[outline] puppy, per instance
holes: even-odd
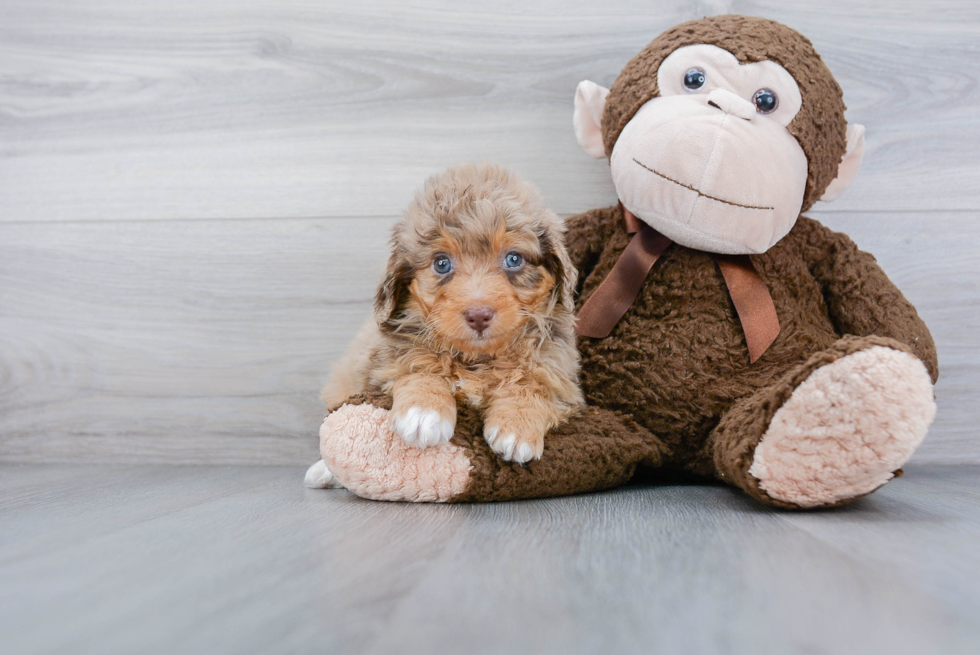
[[[577,275],[563,244],[563,223],[546,208],[538,190],[498,165],[457,165],[429,179],[393,229],[392,252],[376,298],[374,318],[361,329],[348,354],[338,363],[323,396],[328,408],[335,408],[351,395],[375,388],[393,396],[389,427],[410,443],[422,447],[448,442],[455,429],[457,398],[483,411],[485,440],[502,459],[523,463],[542,457],[545,432],[567,419],[584,401],[578,384],[579,356],[574,343],[574,292]]]

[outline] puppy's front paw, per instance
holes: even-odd
[[[502,459],[522,464],[533,460],[540,459],[543,453],[544,443],[544,435],[527,433],[522,434],[505,425],[490,424],[484,427],[484,437],[488,444]]]
[[[404,411],[393,411],[390,420],[391,429],[402,437],[406,443],[423,448],[448,442],[452,437],[455,427],[455,417],[444,417],[437,411],[416,406],[412,406]]]

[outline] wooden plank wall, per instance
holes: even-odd
[[[371,0],[181,0],[135,3],[118,0],[0,0],[0,461],[307,463],[316,457],[316,430],[322,415],[316,393],[330,366],[367,312],[386,249],[387,230],[424,177],[455,161],[499,160],[539,184],[553,209],[565,215],[616,202],[606,165],[580,152],[571,129],[571,100],[577,82],[587,78],[608,86],[626,61],[661,30],[700,15],[731,12],[773,17],[809,35],[845,89],[849,119],[868,126],[865,168],[844,197],[811,213],[873,252],[926,318],[939,344],[943,378],[936,389],[941,413],[916,459],[921,462],[980,462],[977,337],[980,318],[980,3],[831,0],[822,3],[550,0],[538,3]]]

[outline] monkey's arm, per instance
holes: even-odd
[[[615,229],[621,229],[622,213],[619,204],[611,207],[594,209],[571,217],[565,220],[566,230],[566,245],[571,261],[578,271],[578,292],[580,292],[585,279],[592,271],[605,245]]]
[[[844,234],[834,232],[815,221],[801,217],[800,221],[809,221],[810,233],[806,239],[811,271],[820,283],[831,318],[840,335],[852,334],[859,336],[875,335],[893,338],[907,345],[922,360],[934,382],[938,377],[938,364],[935,344],[929,331],[913,306],[887,276],[871,254],[859,250],[854,242]]]

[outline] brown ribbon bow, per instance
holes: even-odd
[[[671,240],[637,219],[623,206],[624,221],[627,233],[634,236],[612,269],[579,312],[576,333],[581,336],[596,338],[606,338],[637,297],[649,272],[664,251],[672,244]],[[755,363],[778,336],[780,328],[771,294],[747,255],[730,255],[712,254],[723,276],[741,323],[748,347],[751,363]]]

